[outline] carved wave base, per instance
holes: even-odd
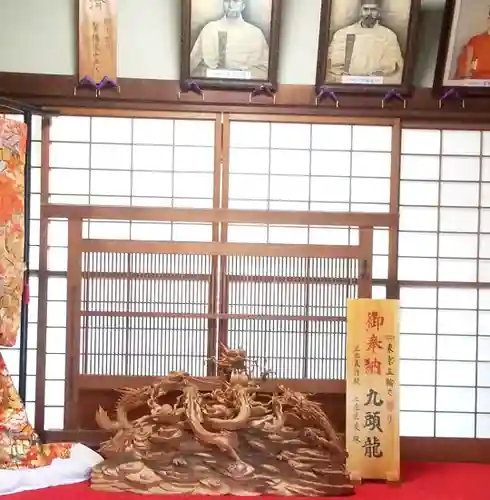
[[[127,491],[142,494],[181,494],[254,496],[265,495],[288,496],[346,496],[354,493],[343,464],[337,464],[325,449],[312,448],[306,439],[294,438],[286,442],[281,438],[274,442],[274,436],[257,431],[244,431],[239,434],[236,450],[241,460],[237,463],[219,450],[201,445],[190,432],[186,432],[186,439],[181,441],[177,450],[164,452],[156,451],[144,458],[138,458],[131,452],[118,454],[97,465],[92,471],[91,484],[93,489],[105,491]]]

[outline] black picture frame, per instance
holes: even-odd
[[[421,0],[411,0],[406,30],[406,41],[403,52],[404,60],[401,81],[397,83],[380,84],[372,83],[349,83],[329,81],[327,77],[328,61],[328,51],[333,35],[331,27],[332,11],[336,4],[340,2],[345,2],[351,0],[322,0],[316,79],[316,89],[318,94],[323,88],[338,94],[342,93],[366,95],[386,95],[391,92],[404,97],[410,95],[413,89],[413,77],[416,59],[417,41],[417,29],[421,6]],[[360,0],[352,0],[356,9],[360,8]],[[367,75],[359,77],[359,80],[373,78]]]
[[[259,90],[267,92],[275,92],[277,88],[277,80],[279,53],[280,33],[282,0],[270,0],[271,5],[268,42],[269,52],[268,58],[267,73],[266,78],[229,78],[209,77],[201,75],[196,76],[192,74],[190,66],[191,52],[194,45],[193,34],[191,28],[194,1],[205,2],[207,0],[182,0],[181,23],[181,55],[180,84],[182,90],[196,89],[201,90],[243,90],[252,92]],[[249,2],[255,0],[244,0]]]
[[[486,82],[479,85],[474,83],[478,80],[466,79],[466,80],[455,78],[449,80],[446,76],[452,68],[462,50],[456,45],[461,43],[461,38],[455,30],[459,21],[459,15],[463,15],[462,0],[446,0],[446,3],[444,12],[433,87],[433,93],[437,98],[442,99],[451,94],[462,99],[466,97],[486,97],[490,96],[490,77]],[[473,17],[483,21],[490,17],[488,0],[476,0],[480,5],[468,5],[468,0],[466,0],[464,12],[470,11]],[[475,31],[462,39],[466,46],[472,36],[480,34],[475,26]],[[474,9],[481,7],[483,13],[488,14],[483,18],[479,15],[475,15]]]

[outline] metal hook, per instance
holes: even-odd
[[[319,105],[324,99],[328,99],[334,102],[336,108],[338,108],[340,103],[338,98],[335,92],[327,87],[323,86],[318,89],[318,90],[315,97],[315,105]]]
[[[465,101],[460,95],[458,90],[454,88],[452,88],[448,90],[440,97],[439,102],[439,109],[442,109],[443,106],[446,101],[453,100],[459,100],[461,105],[461,109],[465,109]]]
[[[384,109],[386,104],[393,100],[397,100],[404,103],[403,104],[404,109],[406,109],[406,100],[399,92],[394,89],[393,89],[386,93],[381,102],[381,108]]]
[[[276,102],[276,90],[271,87],[266,85],[262,85],[257,88],[253,90],[250,92],[249,97],[249,103],[252,103],[253,99],[259,95],[263,95],[272,98],[274,105]]]

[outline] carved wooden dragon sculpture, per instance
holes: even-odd
[[[149,386],[139,389],[127,388],[120,390],[113,418],[100,407],[96,417],[99,426],[111,432],[113,437],[101,445],[101,451],[108,459],[95,467],[92,474],[92,487],[100,490],[163,494],[295,495],[308,496],[348,495],[354,493],[344,466],[346,454],[322,407],[301,394],[280,385],[273,395],[260,393],[260,382],[250,380],[248,372],[248,360],[244,350],[221,347],[219,360],[214,360],[221,377],[204,381],[184,372],[173,372]],[[140,416],[131,420],[133,411]]]

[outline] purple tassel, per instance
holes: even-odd
[[[384,96],[383,101],[385,103],[389,102],[395,99],[401,101],[401,102],[405,102],[405,100],[399,92],[398,92],[394,89],[392,89]]]
[[[274,89],[269,86],[265,85],[262,85],[252,91],[251,93],[251,97],[255,97],[260,95],[264,95],[268,97],[274,97],[275,91]]]
[[[333,90],[331,90],[326,86],[322,86],[317,90],[316,97],[316,102],[320,102],[325,99],[329,99],[333,101],[337,107],[339,103],[339,100],[336,94]]]
[[[182,90],[185,92],[192,92],[196,94],[201,96],[203,95],[203,91],[197,82],[196,82],[192,80],[188,80],[184,82]]]
[[[117,88],[118,86],[116,81],[109,78],[109,77],[105,76],[97,83],[92,77],[86,76],[79,80],[77,87],[80,88],[89,88],[97,90],[101,90],[107,88]]]
[[[440,97],[440,101],[444,101],[452,99],[456,99],[460,100],[461,98],[459,92],[454,88],[452,88],[448,90]]]

